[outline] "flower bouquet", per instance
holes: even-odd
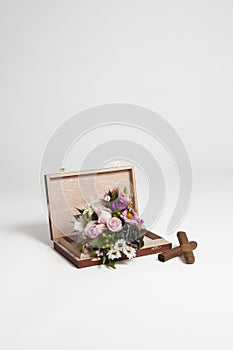
[[[76,208],[79,213],[75,215],[74,230],[78,247],[82,253],[87,253],[93,256],[97,259],[101,260],[102,264],[106,264],[110,267],[115,268],[115,262],[120,259],[126,258],[131,259],[136,256],[136,251],[143,246],[143,237],[146,232],[142,219],[140,219],[134,207],[127,187],[124,187],[122,191],[119,186],[110,190],[99,199],[90,203],[87,203],[83,209]]]

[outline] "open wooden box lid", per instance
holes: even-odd
[[[55,174],[45,175],[46,190],[48,206],[51,237],[52,241],[56,241],[63,236],[71,236],[73,233],[74,219],[73,215],[78,213],[75,208],[79,208],[82,209],[86,203],[96,199],[101,196],[109,190],[120,184],[126,184],[131,189],[133,206],[138,209],[136,190],[134,167],[132,166],[126,166],[122,167],[108,168],[82,172],[66,172]]]

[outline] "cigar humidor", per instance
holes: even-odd
[[[76,208],[83,208],[93,195],[100,195],[122,182],[129,182],[133,193],[132,201],[134,206],[138,211],[137,193],[136,189],[135,172],[133,166],[126,166],[122,167],[107,168],[95,170],[76,172],[62,172],[55,174],[45,175],[45,183],[47,199],[51,240],[52,240],[54,249],[58,252],[75,266],[79,268],[92,266],[100,264],[100,261],[90,255],[81,253],[75,240],[73,232],[73,225],[74,219],[73,215],[76,214]],[[171,243],[153,232],[147,231],[144,237],[144,244],[142,248],[137,251],[137,257],[163,252],[171,248]]]

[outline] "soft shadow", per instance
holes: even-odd
[[[181,256],[179,256],[180,261],[182,261],[185,265],[186,262],[184,257],[183,256],[182,254]]]
[[[15,227],[14,226],[14,230],[21,232],[19,233],[21,234],[41,242],[47,245],[51,245],[50,233],[49,231],[48,224],[44,223],[36,223],[34,224],[22,225]]]

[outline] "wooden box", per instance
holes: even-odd
[[[100,264],[100,261],[86,254],[81,253],[77,247],[77,244],[73,238],[73,225],[74,219],[73,215],[77,213],[76,208],[83,208],[93,195],[100,196],[123,181],[130,183],[133,194],[132,200],[134,208],[138,209],[135,175],[133,166],[126,166],[81,172],[63,172],[56,174],[45,175],[45,181],[48,207],[51,238],[54,245],[54,249],[61,254],[78,268],[86,267]],[[137,251],[137,257],[157,253],[167,250],[171,248],[171,243],[159,236],[147,230],[144,240],[144,246]]]

